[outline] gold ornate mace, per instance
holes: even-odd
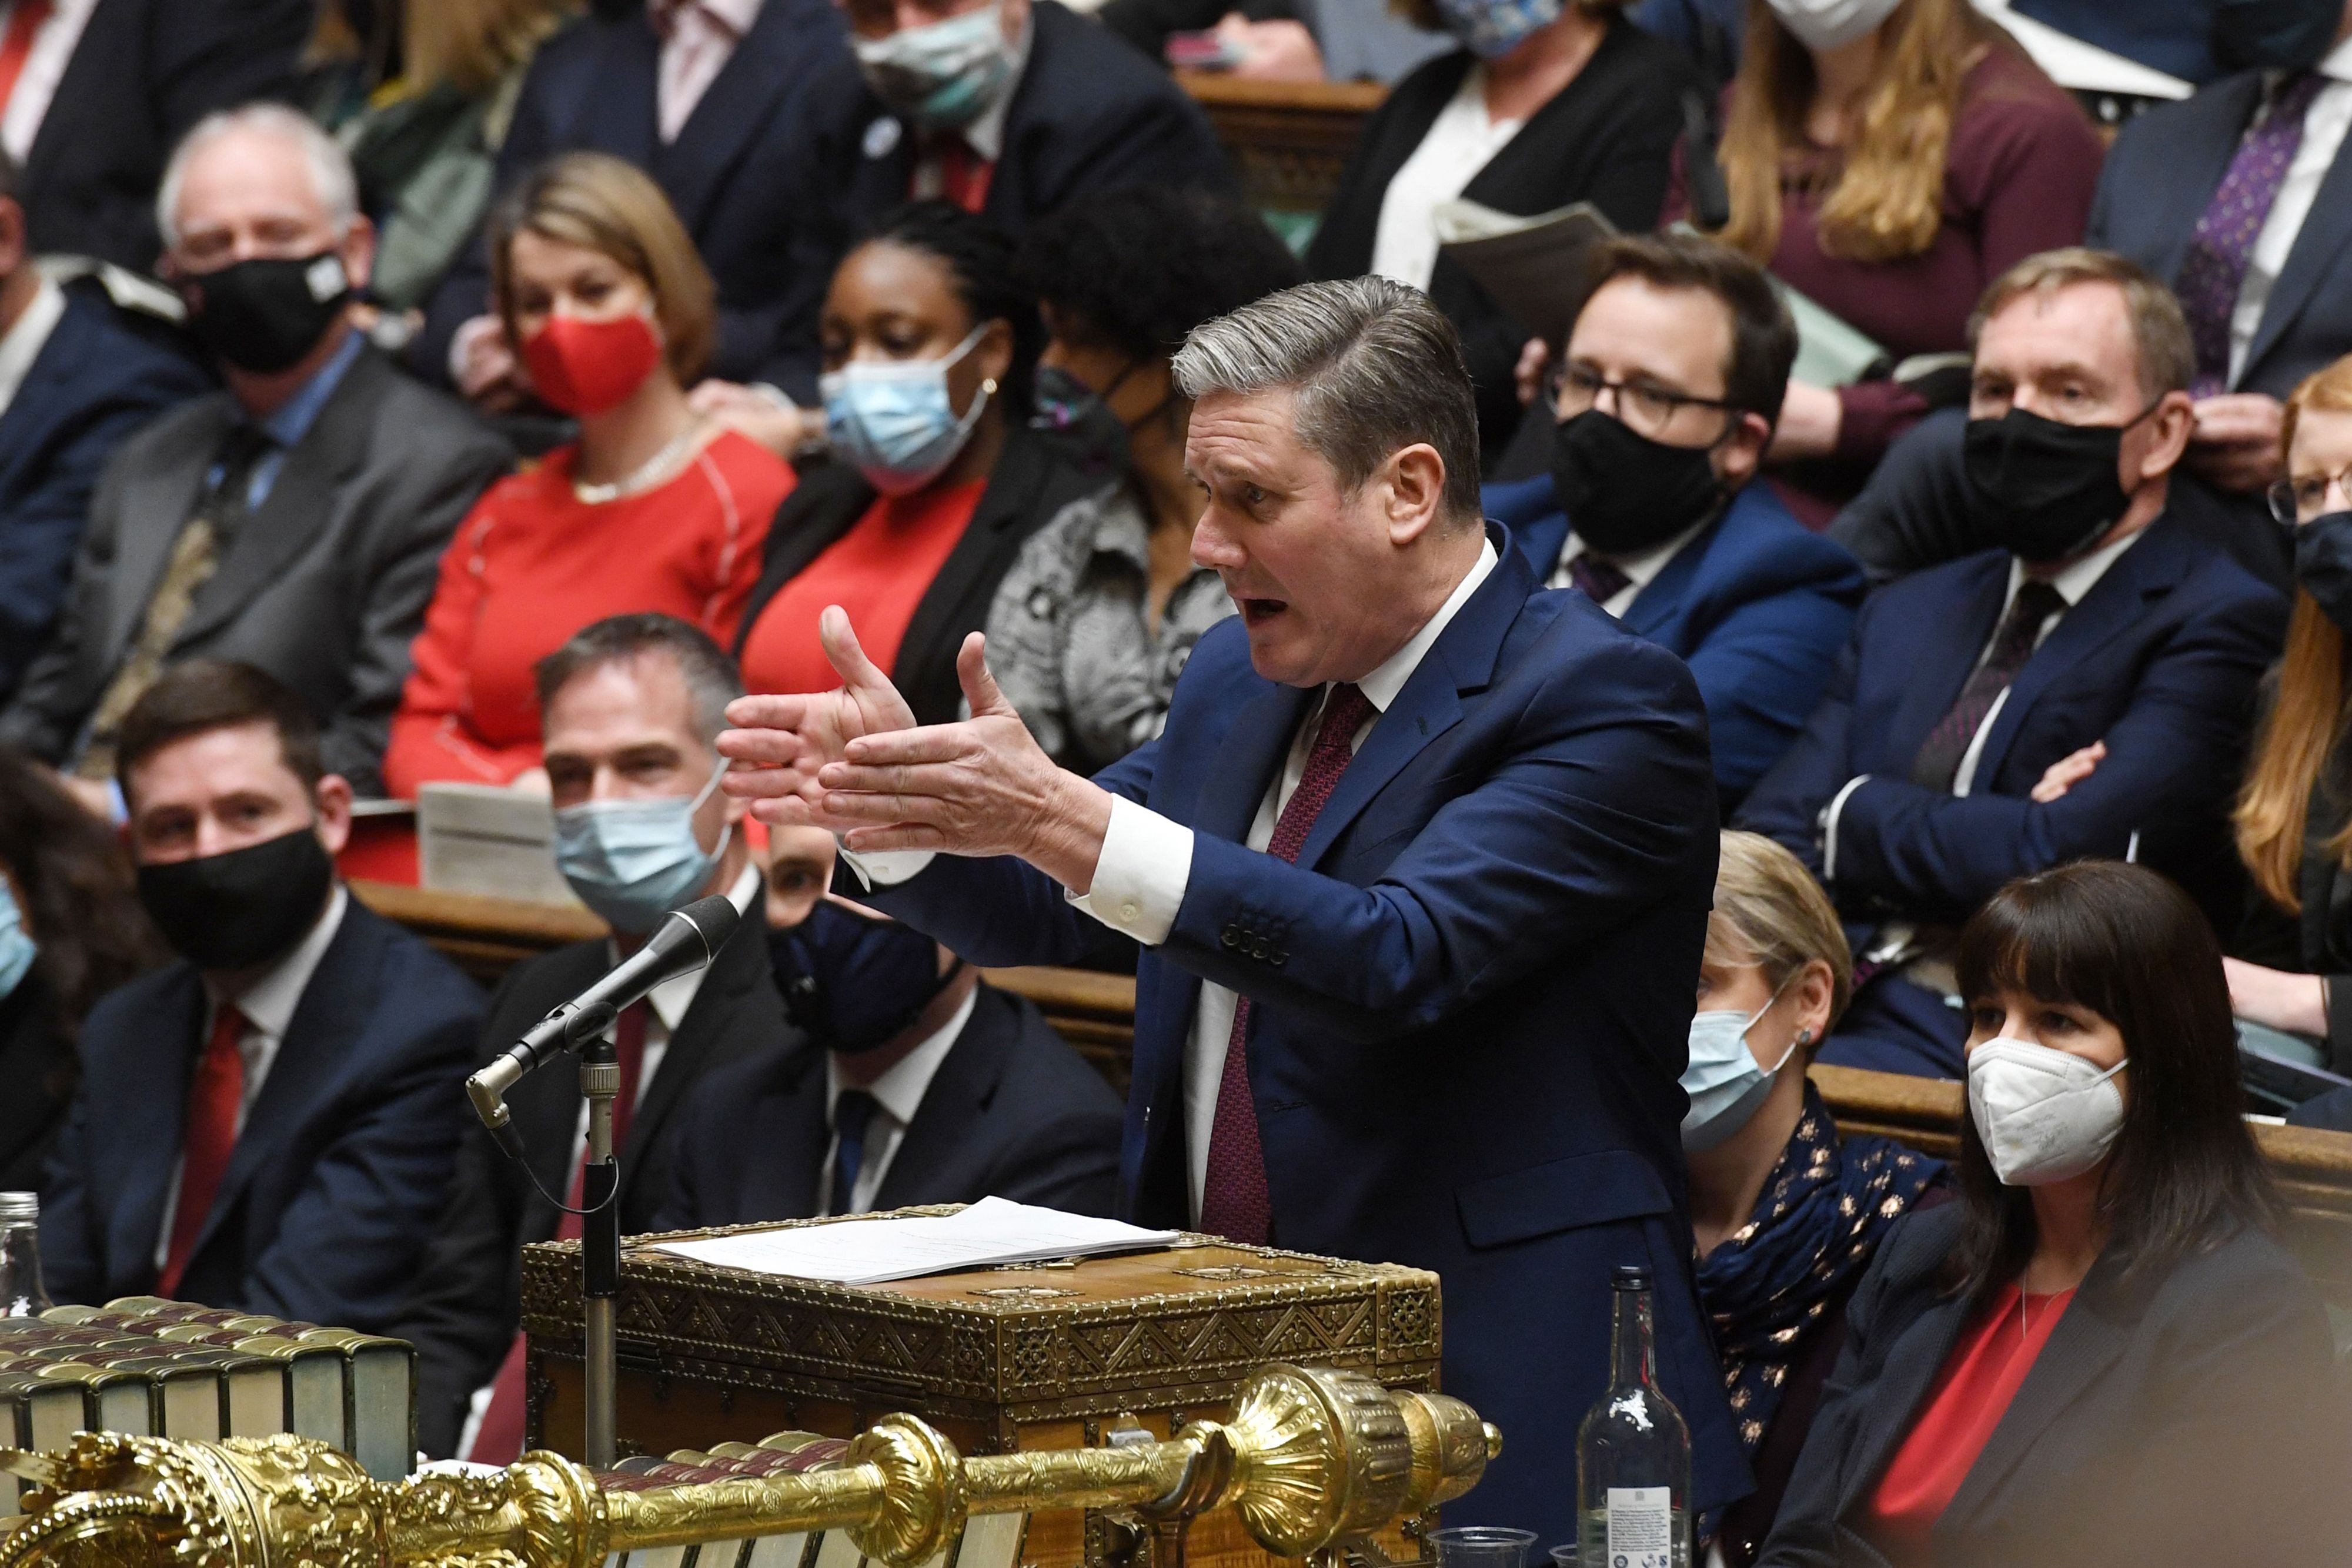
[[[427,1476],[381,1484],[328,1445],[290,1436],[208,1443],[83,1433],[62,1456],[0,1450],[0,1468],[40,1483],[26,1499],[29,1516],[0,1544],[0,1568],[603,1568],[612,1552],[817,1530],[844,1529],[866,1556],[894,1568],[919,1568],[954,1541],[969,1516],[1062,1508],[1123,1509],[1171,1529],[1213,1507],[1234,1506],[1249,1535],[1274,1555],[1293,1558],[1367,1537],[1383,1524],[1459,1497],[1477,1482],[1501,1438],[1464,1403],[1443,1396],[1391,1391],[1358,1374],[1276,1364],[1249,1380],[1230,1422],[1192,1422],[1170,1440],[963,1458],[938,1431],[910,1415],[888,1416],[854,1440],[841,1467],[803,1474],[608,1494],[586,1469],[550,1452],[535,1452],[494,1476]]]

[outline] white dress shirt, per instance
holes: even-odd
[[[0,339],[0,413],[9,406],[66,310],[66,299],[58,284],[44,277],[35,295],[17,319]]]
[[[2079,604],[2102,577],[2146,533],[2143,528],[2073,562],[2049,580],[2068,609]],[[1952,792],[1957,799],[1969,796],[1984,747],[2003,709],[2010,690],[2002,689],[1974,732],[1955,773]],[[1871,776],[1865,775],[1850,779],[1835,795],[1823,818],[1823,882],[1834,883],[1838,826],[1846,800]],[[2023,563],[2013,556],[2002,607],[1970,673],[1984,664],[2026,578]],[[2035,648],[2050,635],[2066,611],[2062,610],[2046,616],[2036,634]]]
[[[657,69],[657,125],[661,141],[673,142],[710,85],[758,17],[765,0],[656,0],[651,13],[663,37]]]
[[[2234,390],[2245,368],[2249,349],[2258,331],[2271,291],[2284,269],[2325,177],[2352,128],[2352,39],[2336,47],[2315,68],[2327,80],[2305,111],[2302,138],[2252,250],[2231,317],[2229,385]]]
[[[21,167],[27,158],[79,39],[97,4],[97,0],[54,0],[53,8],[36,37],[0,119],[0,144]],[[16,7],[16,0],[0,5],[0,30],[4,30]]]
[[[1439,204],[1458,198],[1479,172],[1517,134],[1522,120],[1490,120],[1484,98],[1486,72],[1475,64],[1465,74],[1458,90],[1435,119],[1420,144],[1399,168],[1384,192],[1376,228],[1369,272],[1426,290],[1440,251],[1433,216]]]
[[[859,1168],[847,1213],[865,1213],[873,1209],[877,1193],[932,1081],[975,1011],[979,988],[975,984],[946,1023],[866,1088],[877,1105],[866,1128]],[[832,1215],[831,1200],[839,1142],[837,1131],[830,1137],[819,1179],[820,1216]],[[832,1127],[837,1104],[845,1089],[836,1061],[827,1053],[827,1124]]]
[[[246,1121],[258,1098],[305,989],[343,921],[349,904],[348,891],[338,882],[325,909],[303,940],[236,998],[209,994],[201,1039],[208,1043],[220,1005],[231,1001],[243,1015],[247,1024],[237,1043],[244,1071],[236,1134],[241,1137]],[[161,1215],[153,1253],[154,1265],[160,1273],[168,1260],[184,1166],[184,1151],[175,1161]]]
[[[1642,591],[1679,551],[1717,518],[1712,510],[1705,518],[1663,543],[1632,555],[1605,558],[1629,579],[1627,586],[1601,605],[1607,613],[1621,619]],[[1588,551],[1583,541],[1571,527],[1546,586],[1555,590],[1577,587],[1568,564]]]

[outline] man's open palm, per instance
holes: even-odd
[[[717,748],[731,760],[753,765],[751,769],[730,771],[724,785],[729,793],[752,801],[753,815],[774,825],[824,825],[814,813],[824,792],[816,782],[820,768],[843,758],[849,742],[863,736],[912,728],[916,719],[900,694],[861,648],[845,611],[835,605],[823,612],[819,638],[828,659],[845,684],[836,690],[818,694],[745,696],[730,704],[727,717],[735,727],[720,734]]]

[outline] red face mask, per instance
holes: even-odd
[[[539,332],[522,343],[522,358],[539,396],[551,406],[576,416],[605,413],[627,399],[661,361],[662,347],[647,318],[634,312],[615,318],[592,320],[559,314],[551,315]]]

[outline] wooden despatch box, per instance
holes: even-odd
[[[1124,1415],[1165,1437],[1192,1417],[1225,1416],[1241,1379],[1270,1361],[1359,1370],[1393,1387],[1436,1388],[1442,1338],[1440,1283],[1435,1274],[1394,1265],[1357,1263],[1191,1237],[1168,1249],[851,1287],[715,1267],[655,1249],[645,1236],[625,1239],[618,1326],[617,1434],[622,1453],[663,1453],[800,1428],[844,1437],[894,1410],[919,1415],[970,1454],[1094,1445]],[[530,1443],[581,1457],[583,1333],[578,1243],[529,1245],[522,1260],[522,1325],[529,1335]],[[1076,1514],[1035,1520],[1024,1559],[1048,1568],[1093,1557]],[[1225,1515],[1211,1515],[1193,1530],[1192,1556],[1203,1566],[1269,1562]]]

